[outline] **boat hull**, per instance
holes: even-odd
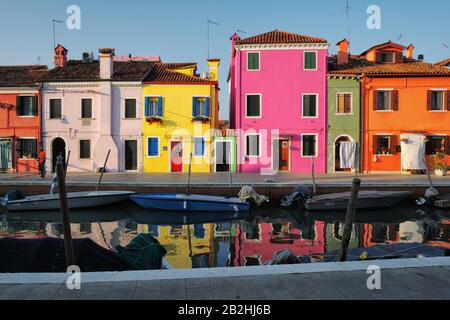
[[[169,211],[174,211],[178,212],[183,211],[190,212],[244,212],[250,210],[250,203],[244,202],[237,198],[231,198],[203,195],[196,195],[174,194],[167,193],[163,194],[149,194],[133,195],[129,198],[145,209]]]
[[[130,195],[134,194],[133,192],[117,191],[100,191],[96,192],[82,192],[68,193],[67,195],[68,209],[81,209],[95,207],[112,204],[128,200]],[[26,211],[45,211],[60,210],[60,202],[58,194],[49,195],[44,195],[25,197],[25,199],[4,202],[3,205],[9,212]]]
[[[398,192],[388,192],[366,191],[362,191],[358,199],[356,206],[357,209],[369,209],[386,208],[391,207],[412,196],[412,193],[400,191]],[[310,211],[342,210],[346,210],[348,207],[350,196],[350,192],[346,192],[314,197],[306,201],[305,208]]]

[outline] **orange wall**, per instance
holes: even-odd
[[[400,134],[407,133],[421,133],[425,135],[440,134],[446,134],[450,136],[450,111],[438,112],[431,112],[427,110],[427,91],[431,89],[445,89],[450,90],[450,78],[440,77],[421,77],[399,78],[369,78],[365,77],[362,84],[363,90],[363,147],[364,145],[363,164],[364,172],[379,171],[401,171],[401,157],[400,152],[391,156],[378,156],[377,162],[374,162],[373,145],[373,136],[377,133],[383,133],[396,135],[398,144],[400,144]],[[399,95],[398,102],[398,111],[388,112],[380,112],[374,111],[373,102],[374,91],[378,89],[391,89],[398,90]],[[450,162],[450,157],[447,157],[446,161]]]

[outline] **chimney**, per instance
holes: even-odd
[[[415,48],[413,44],[410,44],[406,49],[406,58],[409,59],[413,59],[414,55],[414,50]]]
[[[115,54],[115,49],[111,48],[100,48],[99,50],[100,72],[100,78],[103,80],[108,80],[112,78],[113,72],[113,58]]]
[[[67,63],[67,56],[68,50],[61,45],[59,43],[58,45],[54,50],[55,54],[54,57],[54,61],[55,67],[59,68],[63,68],[66,67]]]
[[[241,37],[236,33],[234,33],[232,37],[230,39],[232,42],[232,57],[234,57],[236,52],[235,46],[237,41],[241,40]]]
[[[337,61],[338,65],[347,64],[349,63],[349,46],[350,44],[348,40],[344,39],[342,40],[336,44],[338,48],[337,59]]]
[[[420,62],[424,61],[424,55],[423,54],[419,54],[418,57],[418,61],[422,61]]]
[[[220,63],[220,59],[208,59],[207,62],[208,62],[209,72],[209,79],[213,81],[218,81],[218,77],[219,73],[218,74]]]

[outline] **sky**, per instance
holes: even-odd
[[[450,11],[450,0],[430,0],[426,1],[408,0],[349,0],[349,21],[347,19],[346,0],[324,0],[316,1],[294,0],[137,0],[120,1],[102,0],[41,0],[37,1],[21,0],[8,1],[0,0],[0,65],[47,64],[51,66],[53,46],[52,18],[65,22],[56,26],[56,42],[64,45],[69,51],[69,59],[81,59],[82,52],[91,51],[97,54],[100,47],[114,47],[117,55],[160,55],[165,62],[198,62],[199,72],[207,71],[207,19],[220,24],[210,26],[210,57],[222,59],[220,73],[220,88],[221,119],[228,119],[229,103],[227,79],[231,52],[229,37],[239,29],[243,38],[276,29],[328,39],[330,45],[330,55],[336,52],[336,43],[343,38],[350,38],[351,52],[357,54],[374,45],[390,40],[406,45],[413,43],[416,47],[415,54],[424,54],[427,61],[436,62],[450,57],[450,21],[447,16]],[[65,23],[69,16],[66,10],[72,4],[81,8],[81,30],[69,30]],[[370,30],[367,26],[367,8],[371,5],[378,5],[381,10],[381,29]],[[350,22],[350,37],[348,37],[348,21]]]

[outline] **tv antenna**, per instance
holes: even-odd
[[[237,33],[240,33],[247,34],[247,32],[239,29],[238,28]]]
[[[208,55],[208,60],[210,57],[210,25],[214,25],[219,26],[220,24],[214,21],[208,19],[207,22],[207,39]]]
[[[53,31],[53,41],[54,45],[53,48],[57,47],[56,46],[56,31],[55,24],[57,23],[62,24],[63,22],[64,21],[52,19]]]
[[[350,42],[351,33],[350,32],[350,11],[349,0],[346,0],[346,6],[347,22],[347,27],[348,41]]]

